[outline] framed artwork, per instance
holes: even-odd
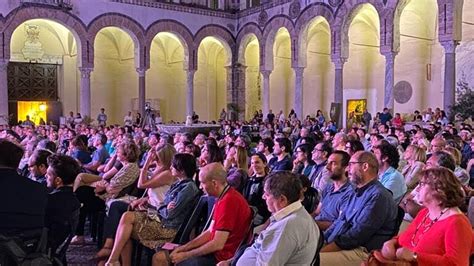
[[[347,100],[346,111],[346,128],[351,128],[354,123],[359,123],[363,121],[362,117],[363,113],[367,106],[367,100],[365,99],[349,99],[351,100]]]

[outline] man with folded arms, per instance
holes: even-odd
[[[355,265],[359,266],[368,256],[368,252],[375,249],[380,249],[385,241],[389,240],[398,231],[397,224],[397,214],[398,210],[392,195],[378,180],[378,169],[379,167],[376,156],[371,152],[359,151],[352,156],[349,162],[349,179],[355,186],[355,191],[349,199],[344,211],[325,232],[325,239],[327,243],[322,249],[320,256],[321,265],[345,265],[343,266]]]

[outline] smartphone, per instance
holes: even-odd
[[[167,242],[160,248],[162,249],[171,251],[180,246],[181,245],[173,243]]]

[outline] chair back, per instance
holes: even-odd
[[[311,265],[315,266],[319,266],[320,264],[320,252],[324,244],[324,235],[322,231],[321,231],[318,226],[319,236],[318,243],[315,255],[311,264]]]
[[[199,223],[202,219],[204,213],[207,213],[207,196],[203,194],[199,199],[196,205],[190,215],[185,221],[179,228],[177,234],[172,242],[178,244],[182,244],[186,243],[190,241],[192,231],[198,227]],[[200,233],[199,231],[195,234]]]
[[[14,236],[0,235],[0,265],[53,265],[47,254],[47,250],[46,250],[48,230],[47,228],[41,228],[39,229],[35,229],[22,232]]]
[[[395,231],[393,233],[392,237],[397,235],[399,231],[401,224],[403,221],[405,214],[405,212],[403,208],[399,206],[397,206],[397,215],[395,227]]]
[[[67,222],[66,221],[66,225],[68,228],[68,236],[66,239],[59,248],[59,250],[57,249],[53,251],[53,256],[57,259],[62,262],[66,262],[66,253],[69,246],[75,234],[75,233],[79,220],[80,209],[76,209],[76,210],[72,212],[71,216]]]
[[[312,187],[308,187],[304,194],[304,198],[302,202],[302,204],[307,211],[310,214],[314,212],[319,203],[319,197],[317,189],[316,189]]]

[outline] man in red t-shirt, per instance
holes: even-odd
[[[170,254],[170,258],[173,263],[180,266],[187,265],[216,265],[218,262],[232,258],[238,247],[244,238],[251,222],[251,211],[245,198],[234,189],[227,184],[227,174],[221,163],[211,163],[202,168],[199,175],[200,186],[206,194],[217,198],[214,208],[211,224],[209,228],[194,239],[186,244],[177,248]],[[160,253],[156,253],[153,259],[153,265],[168,265],[167,257]]]

